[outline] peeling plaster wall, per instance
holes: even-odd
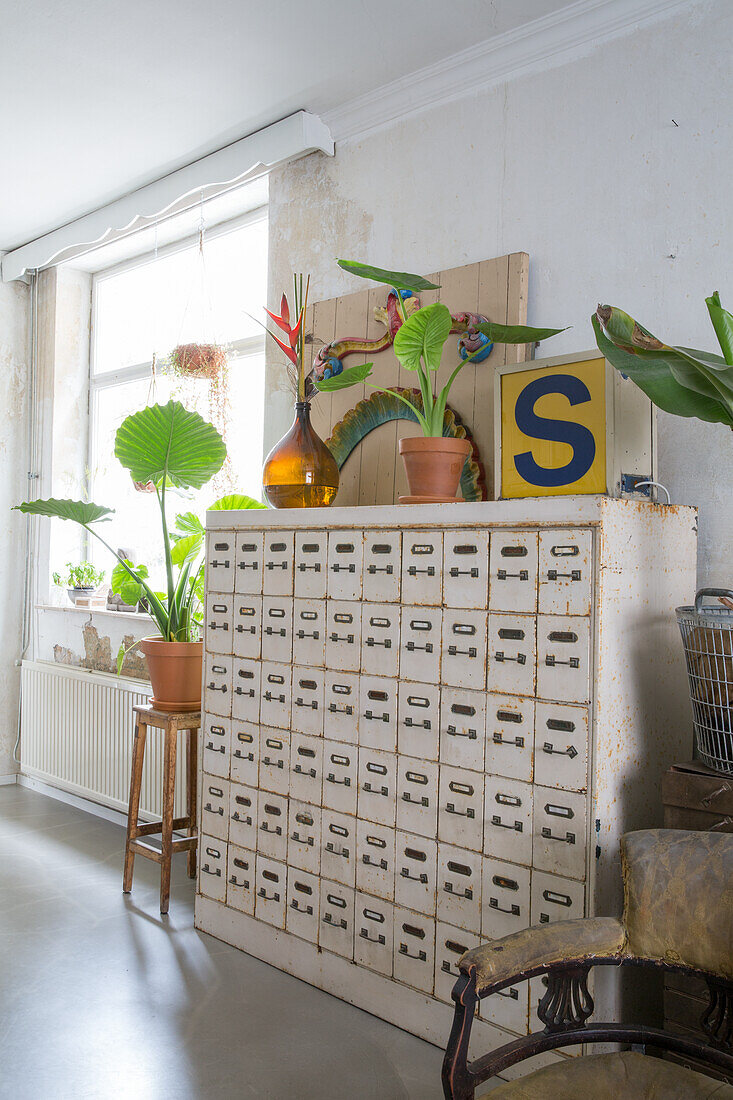
[[[335,267],[336,255],[423,273],[523,250],[530,254],[529,324],[574,326],[547,345],[547,355],[584,351],[594,346],[589,318],[598,300],[622,306],[667,341],[713,350],[717,347],[703,299],[716,288],[733,309],[733,283],[730,272],[731,220],[728,181],[733,167],[733,71],[726,46],[733,34],[733,8],[722,0],[693,5],[681,15],[611,42],[566,65],[529,76],[430,111],[361,140],[338,144],[335,159],[313,155],[272,174],[270,185],[270,302],[290,285],[292,270],[312,272],[315,301],[356,289],[359,284]],[[700,505],[700,583],[731,587],[733,437],[728,429],[659,414],[659,475],[675,502]],[[273,358],[267,368],[265,454],[292,420],[292,402]]]
[[[0,472],[0,604],[0,777],[18,771],[12,755],[16,734],[20,678],[20,671],[16,665],[21,649],[25,519],[10,507],[23,499],[27,489],[28,449],[27,421],[29,342],[29,287],[22,283],[0,284]]]

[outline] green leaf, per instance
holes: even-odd
[[[171,401],[166,404],[149,406],[127,417],[116,433],[114,453],[122,465],[130,471],[133,482],[153,481],[157,484],[167,476],[173,486],[186,489],[199,489],[221,469],[226,456],[226,448],[220,433],[197,413],[186,409],[180,402]]]
[[[495,343],[502,344],[510,344],[533,343],[538,342],[567,330],[566,328],[536,328],[518,325],[504,325],[491,322],[487,322],[476,326],[477,330],[487,336]]]
[[[415,292],[438,289],[440,285],[432,283],[423,277],[415,274],[387,270],[374,267],[353,261],[337,259],[337,264],[344,270],[359,277],[386,284],[398,290],[408,290]]]
[[[122,563],[118,563],[113,569],[111,577],[111,591],[120,596],[125,604],[132,606],[136,606],[144,595],[144,587],[139,581],[133,580],[128,571]],[[125,559],[126,564],[142,581],[150,575],[145,564],[135,565],[129,559]]]
[[[709,314],[725,360],[728,365],[733,365],[733,316],[721,306],[719,294],[716,290],[711,297],[706,298]]]
[[[356,384],[362,383],[371,375],[373,364],[367,363],[345,369],[339,374],[328,379],[313,382],[320,392],[331,392],[348,388]]]
[[[200,554],[203,544],[203,534],[197,534],[184,537],[178,540],[171,549],[171,557],[172,563],[179,566],[183,566],[187,562],[192,561]]]
[[[411,315],[402,325],[395,336],[393,346],[395,354],[403,367],[409,370],[418,370],[421,359],[428,371],[437,371],[440,365],[443,347],[450,334],[453,321],[448,309],[443,303],[436,303],[420,309]]]
[[[223,496],[210,505],[208,510],[218,511],[221,510],[238,510],[261,509],[267,509],[268,506],[260,501],[245,494],[237,493],[234,493]]]
[[[189,535],[199,534],[204,535],[205,529],[199,517],[192,511],[187,512],[176,515],[175,520],[175,529],[171,531],[171,538],[177,539]]]
[[[24,502],[13,508],[26,514],[39,515],[66,520],[70,520],[85,526],[91,523],[108,520],[115,510],[87,502],[77,501],[66,499],[49,498],[47,499]]]

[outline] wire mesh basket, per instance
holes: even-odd
[[[695,738],[698,755],[709,768],[725,774],[733,774],[733,591],[709,588],[697,591],[694,607],[686,606],[676,608],[676,615],[682,636],[689,680]],[[705,606],[707,600],[722,597],[730,601],[730,606],[721,603]]]

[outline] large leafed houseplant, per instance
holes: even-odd
[[[204,528],[192,512],[178,517],[176,529],[169,529],[166,506],[168,490],[200,490],[222,467],[227,451],[220,433],[197,413],[187,409],[179,402],[171,401],[164,405],[151,405],[127,417],[116,432],[114,454],[136,483],[153,484],[158,499],[165,567],[165,591],[155,591],[149,580],[147,568],[121,557],[96,529],[113,515],[114,509],[94,503],[55,498],[22,502],[17,508],[22,512],[74,521],[100,541],[117,560],[111,584],[127,603],[143,602],[159,634],[141,641],[138,646],[146,655],[155,705],[174,711],[198,710],[201,696],[202,644],[200,634],[203,587]],[[238,493],[217,501],[218,508],[264,507],[260,503]]]

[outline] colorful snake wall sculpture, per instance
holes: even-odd
[[[385,326],[386,332],[379,338],[370,340],[354,338],[339,339],[321,348],[313,362],[313,377],[318,381],[340,374],[343,369],[343,361],[348,355],[359,353],[378,354],[391,346],[395,336],[404,321],[397,300],[397,292],[393,288],[388,295],[386,307],[374,307],[374,319]],[[476,326],[488,321],[488,317],[468,312],[452,314],[454,324],[450,332],[461,335],[458,341],[458,354],[464,359],[479,348],[484,348],[473,361],[482,363],[490,354],[493,344],[485,335],[476,331]],[[402,291],[402,295],[408,316],[420,308],[420,299],[409,291]]]

